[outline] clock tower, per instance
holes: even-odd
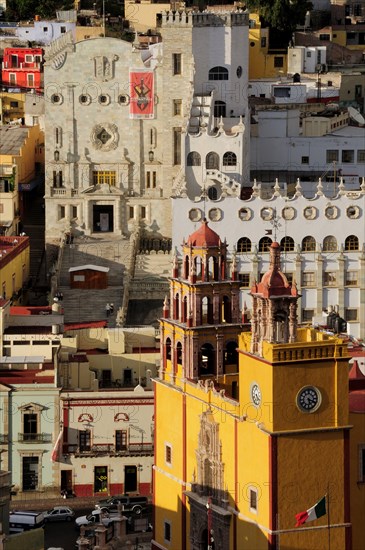
[[[270,249],[270,267],[259,282],[252,287],[252,333],[242,333],[240,340],[240,404],[247,404],[245,411],[250,426],[239,425],[239,430],[250,432],[251,448],[256,450],[248,460],[254,460],[254,454],[260,455],[260,468],[252,469],[248,478],[240,460],[238,478],[256,487],[261,498],[257,507],[257,520],[268,528],[269,548],[276,548],[280,538],[280,547],[308,550],[328,547],[329,536],[331,541],[330,548],[351,549],[351,525],[349,519],[349,487],[348,356],[347,347],[341,339],[310,328],[298,328],[297,323],[297,305],[300,297],[295,285],[290,285],[280,267],[280,245],[274,241]],[[329,513],[311,524],[295,528],[295,514],[311,507],[326,494]]]

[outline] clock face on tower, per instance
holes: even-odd
[[[320,407],[322,398],[320,391],[316,387],[312,386],[305,386],[299,390],[296,400],[297,406],[302,412],[314,412]]]
[[[257,383],[253,383],[251,386],[251,399],[254,405],[259,406],[261,403],[261,390],[258,384]]]

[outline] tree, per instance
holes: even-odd
[[[247,0],[246,5],[251,12],[257,12],[263,20],[270,27],[279,31],[281,31],[290,38],[298,25],[304,25],[305,13],[312,8],[312,2],[305,0]]]

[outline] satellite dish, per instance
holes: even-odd
[[[348,112],[351,119],[357,123],[362,126],[365,125],[365,119],[358,110],[350,106],[349,108],[348,106]]]

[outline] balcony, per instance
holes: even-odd
[[[52,436],[51,434],[41,433],[18,433],[18,441],[24,443],[51,443],[52,441]]]
[[[2,63],[2,68],[5,69],[12,69],[23,70],[40,71],[42,67],[41,63],[35,62],[26,62],[6,61]]]
[[[115,444],[97,444],[81,447],[75,444],[63,444],[63,455],[72,454],[79,457],[94,456],[106,456],[104,455],[113,456],[153,456],[154,451],[154,447],[153,443],[140,443],[136,444],[130,444],[124,448],[116,448]]]
[[[0,434],[0,444],[8,444],[9,440],[8,434]]]

